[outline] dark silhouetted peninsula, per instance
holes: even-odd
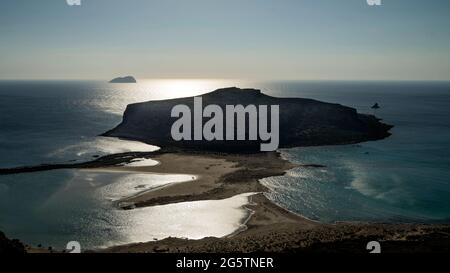
[[[16,254],[25,253],[25,248],[23,244],[20,241],[16,240],[11,240],[5,237],[5,236],[1,231],[0,233],[0,254]]]
[[[136,79],[134,77],[130,76],[125,76],[127,77],[122,77],[114,78],[114,79],[109,82],[111,83],[137,83]]]
[[[285,148],[299,146],[331,145],[356,143],[365,141],[382,139],[390,136],[389,130],[393,127],[383,123],[373,115],[359,114],[355,109],[337,104],[327,103],[310,99],[298,98],[281,98],[269,96],[256,89],[242,89],[233,87],[221,89],[202,95],[203,105],[215,104],[225,109],[225,105],[279,105],[280,112],[279,117],[279,148]],[[127,105],[122,122],[115,128],[103,134],[105,136],[136,140],[164,147],[174,147],[188,150],[188,149],[232,152],[259,151],[261,141],[209,141],[205,140],[197,141],[174,141],[171,136],[171,126],[178,118],[171,118],[171,111],[174,106],[182,104],[188,106],[193,109],[193,97],[156,101],[152,101]],[[204,119],[203,124],[208,120]]]

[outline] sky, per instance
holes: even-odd
[[[291,80],[450,80],[450,0],[382,0],[382,6],[368,6],[365,0],[142,0],[81,0],[81,6],[68,6],[65,0],[1,0],[0,5],[0,79],[108,79],[120,75],[132,75],[138,78],[232,78],[238,79]]]

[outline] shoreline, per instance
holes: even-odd
[[[174,174],[188,174],[197,178],[184,182],[171,184],[158,188],[154,188],[116,201],[120,209],[130,210],[144,207],[164,205],[182,202],[192,202],[204,200],[220,200],[230,198],[240,194],[255,193],[248,197],[248,203],[241,208],[248,211],[248,216],[239,223],[240,227],[232,233],[220,238],[231,238],[256,227],[278,223],[297,222],[311,226],[320,224],[287,210],[279,206],[264,196],[268,189],[258,181],[262,178],[279,175],[284,175],[287,170],[300,166],[292,163],[281,157],[281,153],[275,152],[260,154],[232,155],[220,155],[208,153],[195,154],[183,152],[176,153],[165,153],[151,158],[159,163],[153,166],[129,167],[124,166],[95,169],[109,171],[129,171],[143,173]],[[259,206],[264,207],[262,211]],[[179,165],[181,160],[183,164]],[[121,203],[126,205],[122,207]]]
[[[140,193],[136,196],[127,197],[119,201],[135,204],[136,208],[150,206],[192,201],[226,199],[240,194],[254,192],[256,193],[268,191],[266,187],[259,183],[259,179],[266,177],[282,175],[288,170],[297,166],[286,160],[282,159],[278,153],[235,155],[201,154],[196,154],[181,152],[177,153],[168,153],[155,156],[151,158],[161,163],[155,166],[137,167],[119,167],[121,171],[130,171],[147,173],[178,174],[188,174],[198,179],[180,183],[175,183],[159,189],[152,189],[148,191]],[[119,170],[115,167],[111,167],[104,170],[110,171]]]
[[[250,202],[242,208],[249,210],[249,214],[241,223],[241,227],[234,232],[221,238],[211,237],[195,240],[170,237],[162,240],[115,246],[103,249],[93,249],[86,252],[130,253],[207,253],[289,252],[324,252],[347,253],[367,253],[365,247],[368,242],[374,240],[382,242],[385,252],[399,253],[408,252],[445,252],[450,250],[450,225],[440,224],[398,224],[337,222],[333,224],[323,223],[309,219],[281,207],[264,196],[268,189],[259,182],[261,178],[284,175],[287,170],[297,167],[325,167],[320,165],[296,165],[283,158],[279,152],[251,154],[232,154],[170,150],[159,150],[154,152],[117,154],[99,158],[93,161],[68,165],[65,169],[81,169],[99,171],[118,171],[169,174],[187,174],[197,177],[197,179],[171,184],[160,188],[152,189],[115,201],[116,205],[126,201],[130,206],[116,208],[119,209],[128,209],[192,201],[225,199],[244,193],[257,193],[248,197]],[[138,158],[148,158],[161,162],[157,165],[132,167],[118,165]],[[23,172],[38,171],[39,167],[46,170],[63,168],[59,164],[54,168],[50,165],[41,166],[22,168]],[[6,170],[0,170],[0,174],[21,173],[21,168]],[[31,253],[46,251],[42,249],[26,248]]]
[[[242,220],[242,227],[231,234],[220,238],[211,237],[195,240],[170,237],[162,240],[121,245],[99,250],[93,250],[93,252],[120,253],[219,253],[278,252],[308,252],[367,253],[366,245],[369,241],[376,240],[382,242],[386,252],[397,253],[420,251],[421,252],[444,252],[450,249],[450,225],[422,224],[346,223],[339,222],[331,224],[311,220],[283,208],[265,197],[264,194],[268,189],[260,183],[259,179],[266,177],[284,175],[286,171],[295,167],[322,167],[324,166],[296,165],[281,157],[279,152],[260,154],[248,154],[242,155],[180,152],[166,156],[159,166],[166,166],[171,173],[176,170],[177,162],[173,157],[187,157],[190,162],[187,168],[201,177],[207,171],[205,163],[216,165],[218,159],[224,164],[235,162],[225,171],[213,174],[215,179],[209,181],[208,185],[199,192],[189,195],[185,192],[195,181],[187,182],[173,190],[158,190],[142,194],[140,198],[128,198],[127,201],[135,202],[136,207],[141,207],[181,202],[229,198],[241,193],[258,192],[249,197],[249,203],[243,207],[250,211],[249,217]],[[144,168],[149,171],[156,166]],[[158,161],[162,158],[154,157]]]

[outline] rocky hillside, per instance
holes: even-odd
[[[280,130],[280,140],[279,147],[329,145],[355,143],[386,138],[390,135],[389,131],[393,126],[382,123],[377,117],[371,115],[359,114],[355,109],[337,104],[327,103],[310,99],[298,98],[280,98],[268,96],[255,89],[241,89],[232,87],[218,90],[202,95],[203,107],[212,104],[220,105],[224,110],[226,105],[279,105]],[[164,147],[175,147],[187,149],[210,150],[232,152],[255,151],[259,150],[261,141],[174,141],[171,136],[171,126],[178,118],[171,118],[171,110],[175,105],[184,104],[193,109],[194,99],[191,97],[158,101],[152,101],[128,105],[123,117],[123,121],[115,128],[103,134],[105,136],[118,137],[140,141]],[[203,123],[207,122],[210,118],[204,118]]]
[[[6,254],[21,253],[25,253],[25,248],[23,244],[17,240],[11,240],[7,238],[6,237],[1,231],[0,233],[0,254]]]

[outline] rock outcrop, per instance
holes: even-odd
[[[215,104],[225,109],[225,105],[279,105],[279,147],[283,148],[299,146],[309,146],[347,144],[382,139],[390,136],[389,130],[393,127],[383,123],[373,115],[358,114],[356,109],[336,104],[322,102],[310,99],[298,98],[280,98],[268,96],[255,89],[241,89],[233,87],[221,89],[202,95],[203,106]],[[259,151],[261,141],[174,141],[171,135],[171,126],[178,118],[171,118],[171,110],[176,105],[186,105],[193,109],[194,98],[190,97],[158,101],[152,101],[128,105],[124,114],[122,122],[115,128],[103,134],[104,136],[117,137],[145,142],[163,147],[173,147],[185,149],[206,150],[229,152]],[[203,123],[209,120],[204,118]]]
[[[25,248],[23,244],[20,241],[16,240],[11,240],[7,238],[6,237],[1,231],[0,234],[0,255],[3,254],[12,254],[17,253],[15,254],[26,253]]]

